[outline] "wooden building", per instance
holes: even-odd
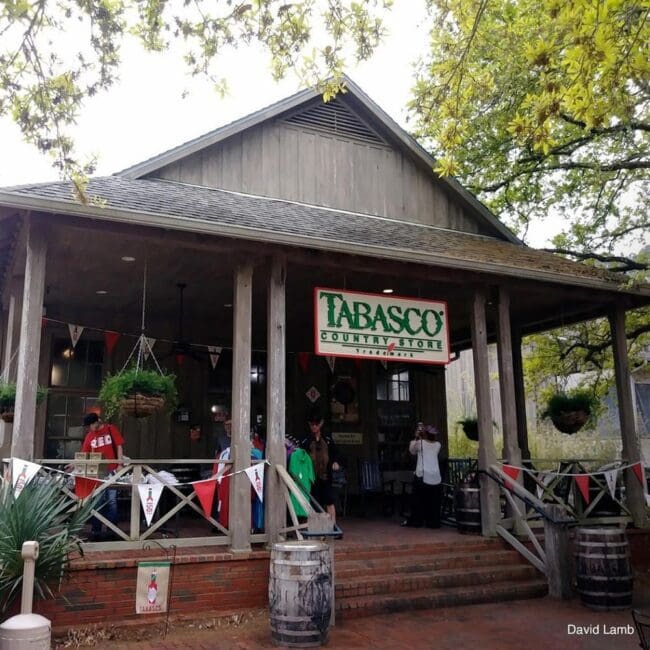
[[[314,352],[314,287],[380,294],[390,288],[396,296],[446,302],[451,353],[472,347],[475,360],[481,467],[488,467],[498,457],[492,438],[487,341],[498,342],[506,457],[516,464],[527,445],[520,346],[523,335],[606,315],[613,326],[624,454],[631,462],[640,458],[630,406],[624,327],[626,310],[650,303],[650,288],[625,286],[606,270],[581,265],[525,246],[488,210],[454,180],[437,178],[433,159],[350,80],[347,93],[326,104],[310,89],[109,177],[91,178],[84,204],[75,199],[68,183],[49,183],[0,189],[0,263],[2,299],[3,365],[19,384],[14,424],[0,424],[0,448],[4,457],[32,458],[71,457],[80,444],[81,415],[94,405],[102,376],[119,371],[133,347],[144,317],[146,335],[155,339],[154,353],[163,366],[177,375],[182,408],[174,414],[158,414],[147,421],[121,420],[130,458],[206,458],[214,452],[213,410],[233,409],[233,469],[243,469],[249,462],[249,432],[254,424],[264,425],[269,460],[284,463],[284,434],[303,436],[306,411],[315,403],[343,445],[353,485],[355,459],[375,458],[396,471],[405,469],[403,452],[415,421],[425,420],[445,431],[445,364],[406,363],[417,359],[388,354],[382,360],[337,358],[333,367]],[[245,514],[250,507],[249,486],[241,473],[232,483],[230,544],[235,551],[249,549],[251,540]],[[272,542],[285,518],[274,472],[269,473],[266,534]],[[498,518],[496,485],[483,484],[484,534],[493,535]],[[627,492],[638,524],[645,518],[641,486],[632,478]],[[85,327],[71,358],[69,323]],[[115,350],[109,355],[103,342],[105,331],[121,333]],[[214,370],[207,358],[207,345],[224,348]],[[47,403],[36,408],[36,385],[50,387]],[[336,400],[341,381],[353,399]],[[189,437],[192,425],[201,425],[201,438]]]

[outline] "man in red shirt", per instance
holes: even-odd
[[[96,413],[89,413],[84,416],[83,424],[87,432],[81,448],[81,452],[101,453],[104,459],[122,460],[124,440],[121,433],[114,425],[103,423]],[[117,489],[109,488],[102,491],[97,507],[111,523],[117,524],[118,520],[117,497]],[[102,537],[102,522],[98,519],[93,517],[91,537],[92,541],[99,541]],[[112,463],[101,467],[107,469],[109,474],[117,469],[119,463]]]

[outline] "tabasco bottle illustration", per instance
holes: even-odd
[[[151,575],[151,579],[148,588],[147,592],[148,604],[156,604],[158,586],[156,580],[157,579],[155,571]]]
[[[15,487],[15,494],[19,494],[26,485],[27,475],[27,464],[24,464],[21,471],[18,476],[16,480]]]
[[[254,477],[255,488],[258,493],[258,494],[262,492],[262,485],[261,480],[258,473],[258,471],[255,467],[254,473],[255,479]]]
[[[154,503],[152,493],[152,489],[153,488],[149,487],[145,505],[145,513],[148,519],[153,515],[154,507]]]

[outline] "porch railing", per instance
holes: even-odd
[[[70,480],[61,484],[61,488],[73,503],[81,501],[75,492],[75,477],[99,482],[93,491],[94,497],[109,489],[117,489],[118,503],[122,512],[126,506],[128,514],[128,528],[114,524],[106,518],[101,509],[91,511],[115,537],[117,541],[87,542],[83,545],[90,550],[115,550],[140,548],[143,542],[154,539],[163,546],[219,546],[230,545],[230,529],[202,509],[193,483],[211,478],[211,471],[207,470],[190,482],[173,481],[169,478],[176,470],[192,466],[212,468],[216,460],[211,459],[142,459],[125,461],[115,472],[104,478],[100,478],[79,472],[79,467],[100,466],[116,462],[108,460],[78,460],[44,459],[36,460],[42,467],[41,472],[61,474],[65,470]],[[143,516],[138,486],[162,482],[164,488],[153,519],[148,526]],[[232,460],[218,460],[223,475],[228,475],[232,466]],[[251,534],[251,543],[266,542],[266,533]],[[194,520],[180,522],[180,516],[192,512]],[[77,473],[71,474],[66,471],[75,466]],[[183,535],[182,525],[191,532]]]

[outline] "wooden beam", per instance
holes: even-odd
[[[636,432],[629,366],[627,354],[627,345],[625,325],[625,310],[622,303],[618,302],[610,312],[609,318],[612,340],[619,418],[622,441],[622,455],[629,463],[633,464],[641,461],[641,454],[639,440]],[[626,469],[625,474],[626,500],[636,527],[648,527],[649,523],[646,514],[645,494],[644,486],[641,486],[632,469]]]
[[[45,280],[47,246],[46,237],[46,226],[30,215],[27,219],[27,230],[25,276],[21,319],[20,344],[18,355],[17,387],[14,424],[11,449],[12,456],[30,460],[34,457],[34,437],[36,402],[40,353],[41,327]]]
[[[546,552],[545,571],[548,580],[549,590],[549,595],[553,598],[566,600],[572,598],[572,580],[571,557],[569,546],[569,532],[566,524],[555,524],[544,518],[544,539]],[[548,504],[545,509],[551,519],[558,521],[565,518],[566,514],[562,506],[554,504]]]
[[[265,530],[270,546],[279,540],[279,531],[284,527],[286,518],[286,506],[282,488],[275,466],[286,466],[286,452],[284,442],[285,427],[286,352],[286,259],[282,255],[277,255],[272,260],[268,283],[267,358],[267,427],[266,456],[272,466],[266,476]]]
[[[515,395],[515,387],[512,345],[510,306],[510,295],[506,288],[500,287],[498,293],[497,320],[497,336],[498,340],[497,349],[501,408],[503,432],[503,457],[512,465],[521,467],[522,455],[519,447]],[[514,527],[515,534],[522,534],[522,530],[519,520],[515,518]],[[517,482],[523,486],[523,471],[517,477]],[[506,516],[513,516],[509,508],[506,511]]]
[[[511,327],[512,339],[511,345],[514,383],[514,396],[518,444],[522,459],[530,459],[530,453],[528,439],[525,387],[523,366],[522,347],[522,335],[519,326]]]
[[[232,412],[232,428],[231,449],[232,469],[235,473],[230,482],[230,499],[229,526],[231,534],[231,547],[234,552],[248,552],[251,547],[250,540],[251,516],[250,481],[243,470],[250,467],[251,455],[250,427],[251,389],[250,369],[251,363],[252,284],[253,268],[252,263],[243,263],[236,268],[234,279],[233,328]]]
[[[479,435],[479,448],[478,453],[479,469],[484,471],[480,475],[480,493],[482,528],[482,535],[487,536],[496,536],[496,527],[500,520],[499,501],[499,489],[497,483],[485,474],[490,467],[496,463],[496,453],[494,443],[490,391],[490,381],[487,344],[486,319],[486,289],[482,287],[475,290],[472,306],[471,326],[478,425]]]

